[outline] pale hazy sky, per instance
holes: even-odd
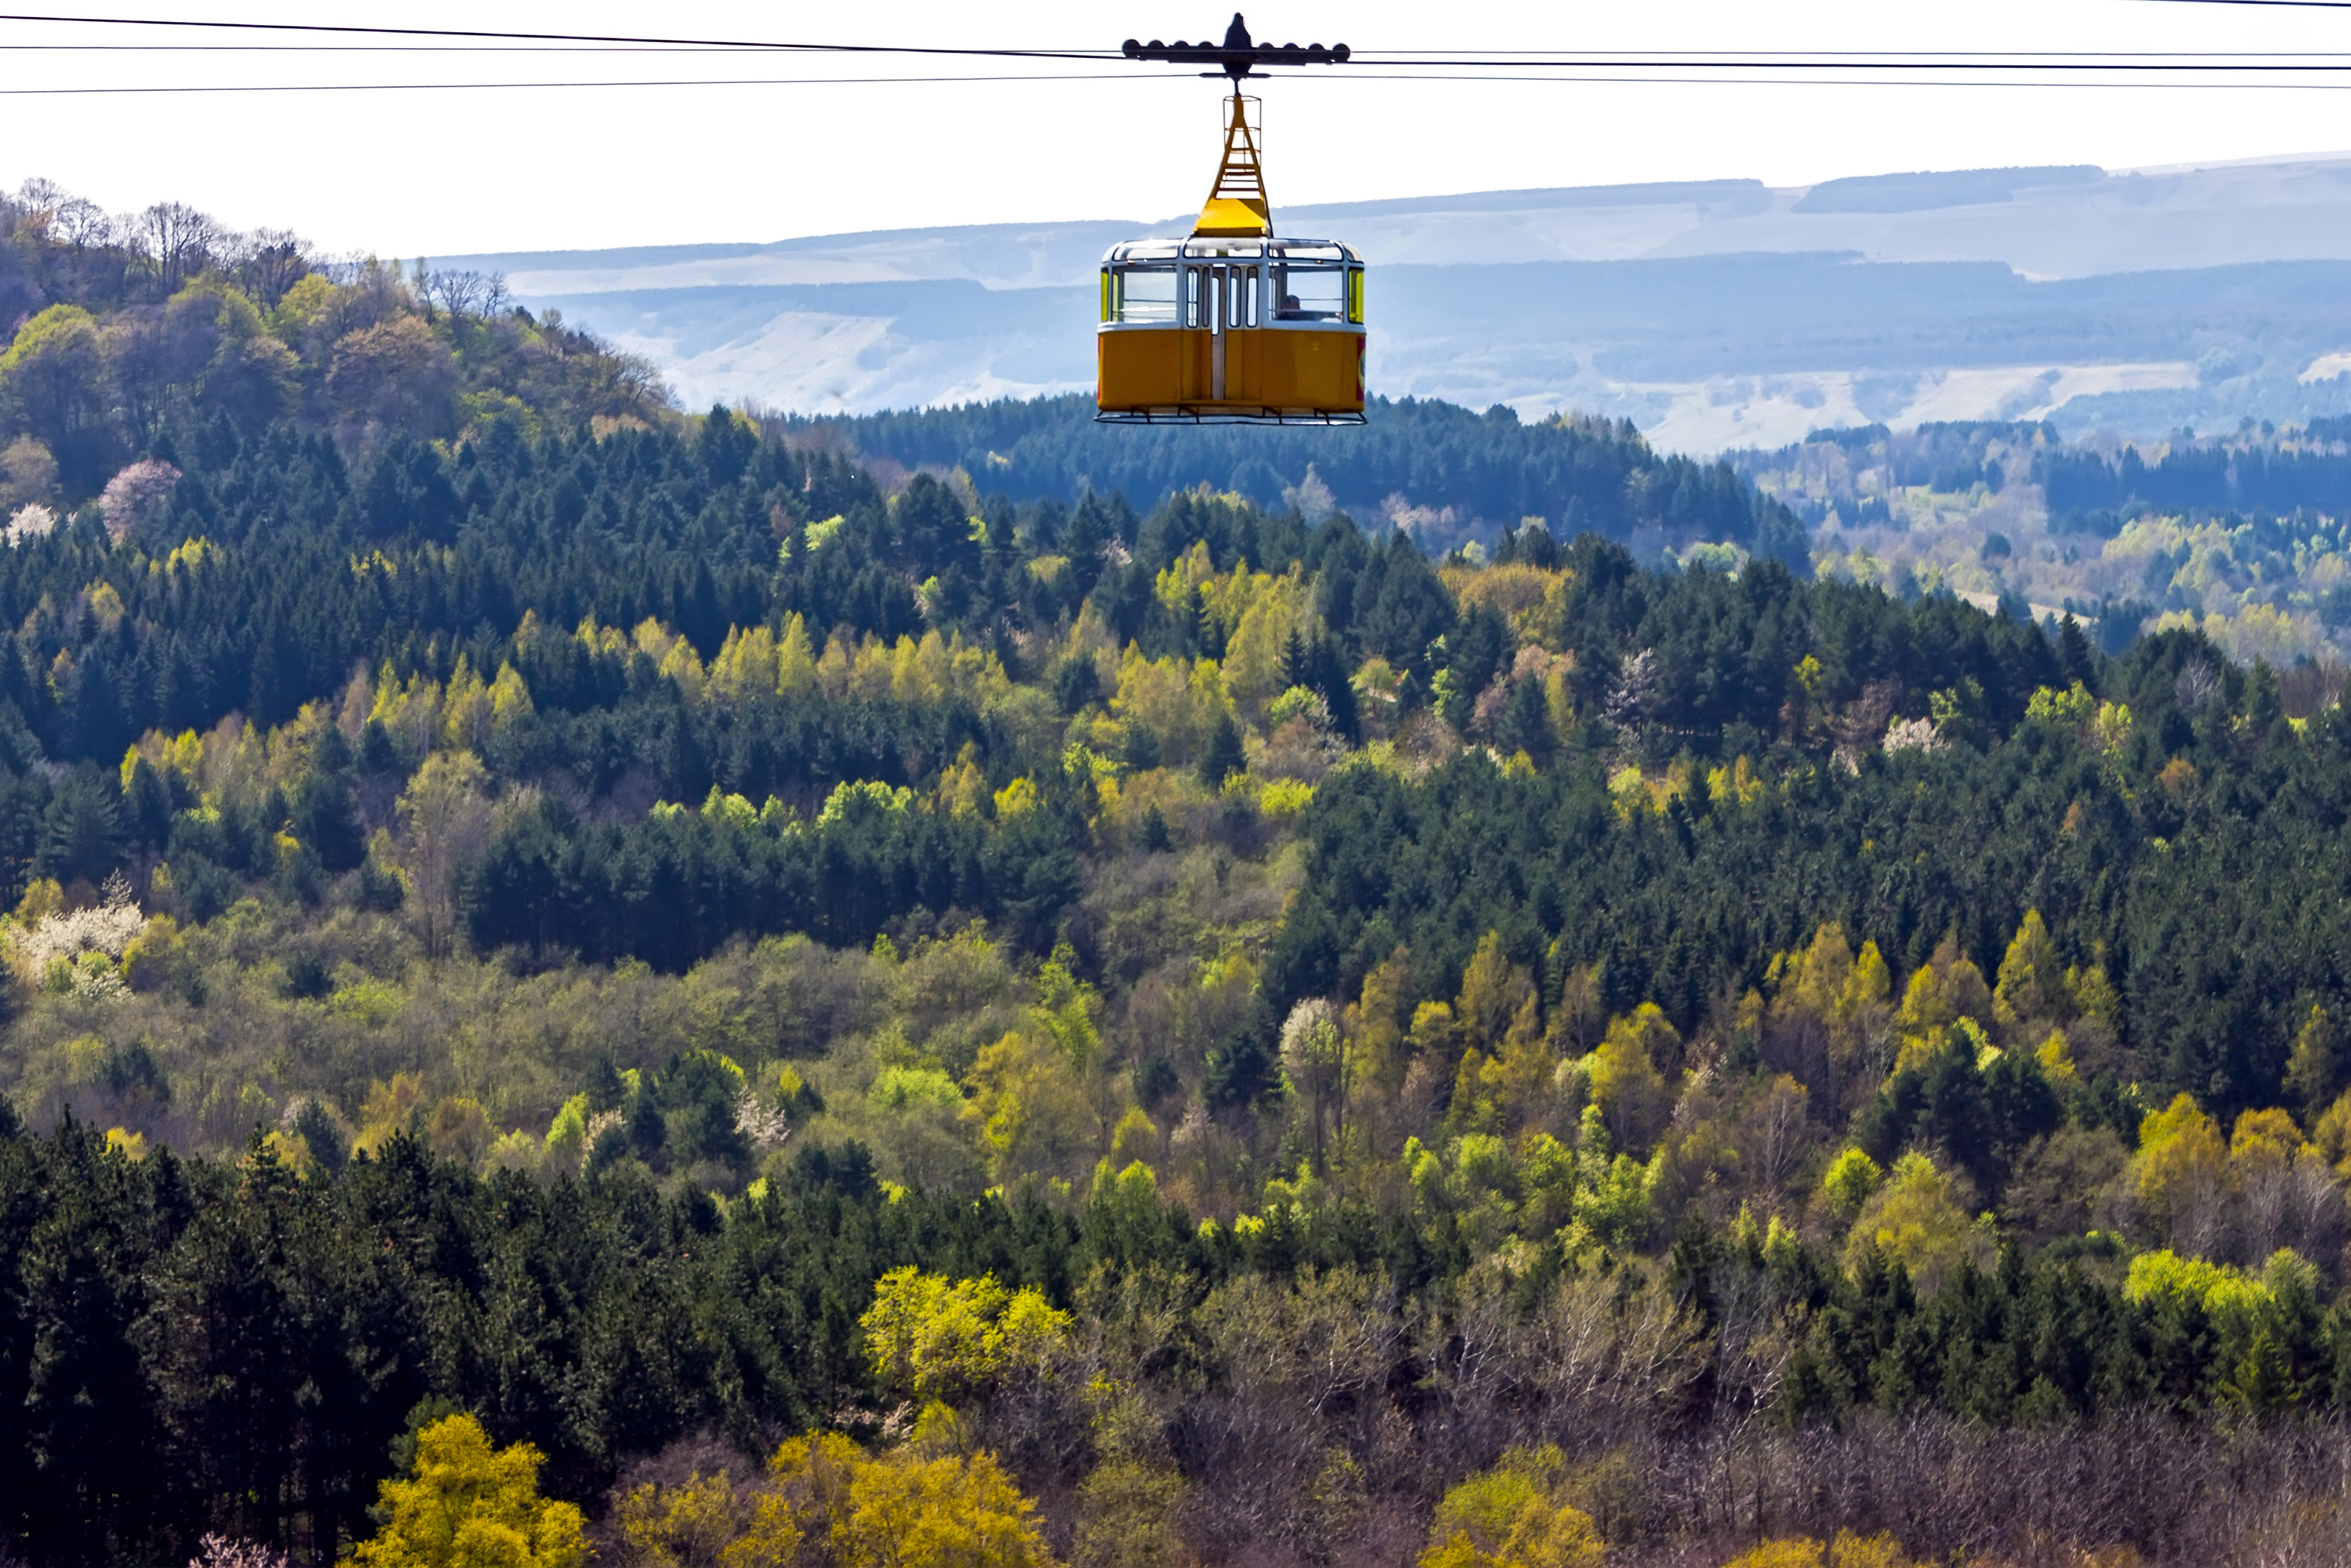
[[[1219,87],[1193,78],[1154,78],[1138,70],[1119,79],[901,85],[787,85],[123,96],[0,96],[0,186],[41,174],[116,210],[179,198],[235,225],[290,226],[329,248],[394,255],[778,238],[859,229],[1086,217],[1162,218],[1196,206],[1214,166]],[[1514,187],[1745,176],[1782,185],[1887,171],[2060,162],[2143,168],[2351,148],[2351,91],[2328,90],[1401,81],[1342,68],[1263,82],[1270,193],[1281,205]],[[1285,3],[1249,8],[1258,38],[1397,49],[2082,49],[2339,51],[2351,65],[2351,11],[2163,5],[2141,0],[1982,0],[1968,5],[1657,0],[1637,6]],[[86,0],[76,11],[121,16],[360,23],[862,43],[1113,48],[1123,37],[1218,37],[1231,12],[1212,4],[980,5],[904,0],[833,5],[417,0],[396,8],[249,0],[117,5]],[[114,44],[220,37],[0,22],[0,86],[16,89],[105,85],[549,80],[990,72],[988,63],[746,56],[55,52],[22,46],[97,38]]]

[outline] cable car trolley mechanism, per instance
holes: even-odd
[[[1238,14],[1222,45],[1126,41],[1123,51],[1129,58],[1213,65],[1235,85],[1227,107],[1223,156],[1210,193],[1188,236],[1125,242],[1110,249],[1101,268],[1097,422],[1122,423],[1362,424],[1364,406],[1364,262],[1343,242],[1276,236],[1263,175],[1258,99],[1241,96],[1239,83],[1259,75],[1253,66],[1344,63],[1348,47],[1255,46]]]

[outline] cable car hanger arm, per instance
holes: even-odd
[[[1179,41],[1168,46],[1156,38],[1145,44],[1128,37],[1120,51],[1128,59],[1217,66],[1218,70],[1203,75],[1225,75],[1236,82],[1261,76],[1254,67],[1345,64],[1353,53],[1343,42],[1327,48],[1320,43],[1302,46],[1293,43],[1279,46],[1253,43],[1241,14],[1236,13],[1221,45]]]

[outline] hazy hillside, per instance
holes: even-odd
[[[1364,427],[1108,427],[1093,423],[1091,395],[1074,395],[824,420],[788,418],[768,423],[789,440],[847,447],[864,459],[904,468],[958,469],[987,488],[1021,500],[1078,504],[1091,492],[1113,493],[1146,508],[1203,485],[1273,509],[1294,509],[1311,525],[1343,511],[1375,528],[1399,528],[1432,555],[1468,545],[1494,548],[1504,528],[1533,524],[1564,539],[1587,531],[1632,547],[1644,560],[1723,543],[1808,569],[1808,538],[1793,514],[1759,496],[1727,467],[1656,453],[1626,425],[1563,416],[1525,423],[1505,405],[1480,413],[1446,402],[1375,400]]]
[[[1075,502],[1092,486],[1149,506],[1203,481],[1270,507],[1299,507],[1311,522],[1332,512],[1406,531],[1430,551],[1502,549],[1506,530],[1536,517],[1562,534],[1591,529],[1630,547],[1644,562],[1698,563],[1725,542],[1820,575],[1879,587],[1906,599],[1946,591],[2035,618],[2071,613],[2113,652],[2144,631],[2193,626],[2243,662],[2338,664],[2351,643],[2351,419],[2236,428],[2142,444],[2070,440],[2053,422],[1934,421],[1903,432],[1877,423],[1823,430],[1787,447],[1735,449],[1709,466],[1606,440],[1613,432],[1584,420],[1521,421],[1505,405],[1479,414],[1443,402],[1376,401],[1366,426],[1351,430],[1102,427],[1092,424],[1088,397],[1060,398],[770,423],[791,440],[837,444],[900,468],[958,469],[1015,497]],[[1788,509],[1762,505],[1729,482],[1735,474]]]
[[[1694,452],[1790,442],[1823,424],[2027,417],[2154,438],[2179,424],[2351,413],[2342,265],[2351,262],[2351,161],[2312,161],[2115,173],[2078,167],[1869,176],[1782,191],[1746,181],[1478,193],[1277,209],[1285,228],[1346,236],[1373,258],[1373,382],[1384,393],[1633,418],[1662,447]],[[690,405],[718,398],[815,413],[1077,390],[1091,383],[1092,269],[1111,240],[1178,226],[1167,219],[849,235],[778,243],[460,258],[454,266],[506,272],[518,293],[658,361]],[[835,287],[886,282],[904,291],[877,294]]]
[[[2331,690],[2351,636],[2351,421],[2335,418],[2296,427],[2252,426],[2137,445],[2067,443],[2050,423],[1951,422],[1896,433],[1881,424],[1825,431],[1785,448],[1728,453],[1727,465],[1796,510],[1813,528],[1813,566],[1820,575],[1876,585],[1905,596],[1941,590],[2039,616],[2073,612],[2115,649],[2142,631],[2195,627],[2245,663],[2262,658],[2283,669],[2308,659],[2335,665],[2322,675]]]
[[[1884,174],[1777,190],[1747,179],[1420,195],[1351,204],[1276,204],[1284,232],[1342,234],[1382,264],[1468,265],[1536,260],[1608,260],[1783,251],[1853,251],[1873,260],[2001,261],[2031,277],[2073,277],[2140,269],[2154,252],[2173,267],[2199,267],[2269,260],[2351,259],[2351,236],[2341,218],[2351,199],[2351,153],[2335,157],[2116,172],[2077,167]],[[1149,218],[841,234],[764,244],[680,245],[601,251],[481,254],[450,263],[506,271],[520,294],[632,287],[967,277],[998,288],[1085,283],[1107,244],[1142,233],[1176,232],[1190,214]]]

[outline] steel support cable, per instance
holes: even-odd
[[[2140,3],[2242,5],[2336,10],[2351,9],[2351,0],[2140,0]]]
[[[2100,68],[2128,69],[2137,62],[2219,62],[2208,68],[2226,68],[2227,62],[2273,62],[2281,68],[2294,61],[2351,60],[2351,51],[2130,51],[2119,50],[2043,51],[1807,51],[1794,50],[1708,51],[1666,50],[1587,50],[1571,57],[1555,51],[1495,51],[1510,59],[1442,59],[1443,51],[1398,51],[1441,57],[1419,60],[1354,57],[1355,63],[1372,66],[1488,67],[1534,69],[1668,62],[1693,65],[1730,60],[1759,67],[1782,61],[1821,68],[1860,68],[1881,62],[1988,69],[2027,61],[2049,69],[2074,62],[2116,62]],[[402,54],[515,56],[569,55],[607,56],[674,55],[710,57],[786,52],[816,46],[687,44],[666,45],[634,44],[344,44],[28,43],[0,41],[0,52],[99,53]],[[2179,3],[2283,3],[2280,0],[2176,0]],[[1057,58],[1066,57],[1040,51],[1019,57]],[[2351,0],[2326,0],[2350,9]],[[1173,73],[1188,80],[1192,72]]]
[[[292,44],[252,43],[0,43],[0,52],[118,53],[163,54],[206,53],[333,55],[403,55],[407,54],[504,56],[574,55],[622,57],[639,56],[680,56],[716,58],[793,52],[789,46],[632,45],[453,43],[449,44],[336,43]]]
[[[644,78],[626,80],[540,80],[298,84],[179,84],[139,86],[0,88],[0,97],[345,92],[513,90],[537,89],[621,89],[863,85],[1042,82],[1082,80],[1135,80],[1134,72],[963,76],[839,77],[791,78]]]
[[[853,54],[900,54],[1094,61],[1123,58],[1117,50],[1043,50],[891,45],[864,45],[509,31],[349,25],[19,14],[0,14],[0,22],[89,26],[185,28],[402,37],[455,38],[526,42],[651,46],[688,48]]]
[[[1348,77],[1379,69],[1654,69],[1932,71],[1936,70],[2123,73],[2321,72],[2351,69],[2351,56],[2339,52],[2320,55],[2274,51],[2222,56],[2179,53],[2155,57],[2062,56],[2021,52],[2008,56],[1934,56],[1924,52],[1891,51],[1883,54],[1692,52],[1594,52],[1545,58],[1378,58],[1357,54]]]
[[[2267,79],[2237,81],[2208,80],[2115,79],[2069,80],[2043,77],[2019,80],[2002,80],[1978,77],[1940,80],[1907,78],[1743,76],[1592,75],[1553,76],[1525,74],[1501,75],[1357,72],[1355,79],[1474,82],[1488,83],[1617,85],[1621,84],[1925,88],[1993,90],[2074,90],[2230,91],[2351,90],[2351,78],[2323,81]]]
[[[1510,81],[1573,84],[2147,88],[2332,88],[2332,82],[2275,79],[2351,72],[2351,55],[2242,51],[1923,51],[1667,50],[1507,51],[1370,50],[1345,54],[1263,47],[1254,63],[1280,66],[1352,62],[1346,76],[1393,80]],[[0,49],[149,51],[597,53],[895,55],[1105,63],[1134,58],[1123,50],[1061,50],[845,44],[193,19],[0,14],[0,22],[461,40],[463,44],[155,45],[0,44]],[[643,89],[674,87],[899,85],[1134,78],[1134,71],[975,75],[343,83],[171,84],[150,86],[0,88],[0,96],[97,96],[220,93]],[[2351,0],[2154,0],[2158,3],[2275,5],[2351,9]],[[1181,45],[1187,64],[1217,53],[1217,45]],[[2174,76],[2257,78],[2240,81],[2165,81]],[[1928,80],[1934,73],[1967,73],[1964,79]],[[1184,79],[1186,73],[1160,73],[1160,79]]]
[[[1121,80],[1194,80],[1190,75],[1138,78],[1134,72],[1001,75],[620,79],[233,84],[0,88],[0,97],[222,95],[359,92],[408,92],[558,89],[579,90],[741,87],[988,84]],[[1981,77],[1946,79],[1876,78],[1852,75],[1825,77],[1637,74],[1510,75],[1372,71],[1353,73],[1356,80],[1499,83],[1522,85],[1660,85],[1956,89],[1971,90],[2317,91],[2351,90],[2351,77],[2326,80],[2063,79],[2047,76],[2011,81]]]
[[[2293,55],[2288,51],[2205,51],[1654,50],[1358,50],[1346,57],[1259,46],[1254,64],[1285,67],[1342,63],[1395,68],[1520,69],[1570,68],[1908,69],[2130,70],[2319,69],[2294,60],[2334,57]],[[1130,58],[1122,49],[1054,49],[854,44],[301,23],[0,13],[0,22],[67,26],[196,29],[400,38],[465,39],[486,44],[598,46],[607,52],[747,52],[929,56],[1097,62]],[[2351,10],[2351,0],[2142,0],[2146,3],[2283,5]],[[223,50],[260,46],[81,45],[54,44],[0,47]],[[1216,44],[1183,45],[1186,61],[1224,53]],[[329,46],[279,46],[287,52],[328,49]],[[365,52],[371,46],[344,46],[344,52]]]

